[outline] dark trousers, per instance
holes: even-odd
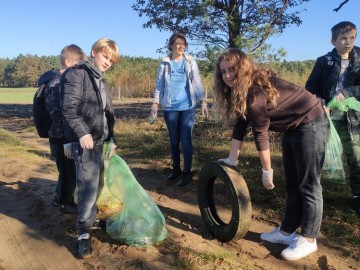
[[[50,148],[51,154],[55,159],[58,172],[58,181],[56,189],[56,192],[59,197],[59,202],[64,205],[67,204],[74,204],[74,193],[76,186],[76,171],[75,164],[73,159],[68,159],[64,154],[64,149],[62,143],[58,143],[50,142]]]
[[[322,186],[320,182],[321,170],[324,161],[325,153],[325,144],[329,135],[329,123],[325,116],[309,123],[303,124],[292,130],[286,131],[283,136],[282,145],[284,169],[285,174],[286,204],[285,215],[281,225],[281,230],[291,233],[301,226],[301,236],[315,238],[319,235],[322,220],[323,210],[323,205]]]
[[[76,184],[78,189],[77,198],[77,204],[78,210],[77,223],[76,227],[79,234],[86,232],[90,232],[91,228],[95,221],[97,212],[97,207],[96,203],[100,190],[102,189],[103,181],[101,181],[103,171],[103,158],[102,154],[103,144],[95,145],[93,149],[82,149],[79,143],[72,143],[72,154],[75,159],[77,179]]]
[[[192,166],[193,145],[192,144],[192,134],[193,128],[195,121],[195,115],[196,109],[195,107],[185,111],[164,111],[164,118],[168,129],[170,141],[170,148],[172,157],[173,167],[176,168],[180,167],[180,144],[181,142],[183,152],[184,162],[184,166],[183,170],[187,172],[191,172]]]

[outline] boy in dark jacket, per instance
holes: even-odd
[[[350,22],[345,21],[337,24],[331,28],[332,36],[331,42],[335,47],[333,50],[325,55],[318,58],[306,84],[306,89],[320,98],[325,106],[328,104],[331,99],[342,100],[346,98],[355,97],[360,102],[360,48],[354,45],[357,33],[356,26]],[[353,200],[356,212],[360,215],[360,113],[353,110],[346,112],[342,112],[338,110],[333,110],[330,114],[332,120],[341,139],[346,156],[349,169],[349,176],[350,184],[353,195]]]
[[[56,190],[56,194],[52,204],[60,206],[60,213],[68,213],[76,211],[74,207],[74,200],[73,196],[76,184],[76,174],[74,161],[72,159],[68,159],[64,154],[64,150],[63,146],[64,142],[64,137],[62,117],[60,106],[60,92],[59,83],[61,74],[68,68],[76,64],[81,61],[87,60],[87,57],[81,48],[76,45],[72,44],[63,48],[60,55],[61,65],[61,70],[52,69],[44,73],[39,79],[38,85],[46,83],[45,92],[45,102],[46,110],[50,115],[52,121],[49,132],[49,141],[51,154],[55,159],[59,175]]]
[[[108,70],[119,58],[119,51],[115,41],[104,38],[95,42],[91,50],[91,56],[92,62],[82,62],[67,70],[61,78],[62,110],[64,119],[65,135],[66,139],[71,142],[71,153],[76,165],[77,181],[78,195],[77,193],[78,203],[77,228],[78,232],[79,254],[81,258],[87,258],[91,257],[93,252],[91,238],[91,228],[95,221],[97,210],[96,201],[103,184],[101,180],[101,173],[103,169],[103,141],[113,138],[113,129],[115,121],[111,93],[104,79],[104,72]]]

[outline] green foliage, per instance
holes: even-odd
[[[133,98],[151,98],[155,89],[156,71],[162,59],[154,59],[150,58],[122,56],[117,64],[108,71],[105,75],[113,91],[114,99]],[[60,66],[59,57],[41,57],[26,55],[20,55],[15,59],[11,60],[7,59],[0,59],[0,78],[2,78],[0,82],[0,87],[35,87],[39,76],[44,72],[54,67]],[[266,64],[261,64],[263,67],[274,70],[279,77],[300,85],[304,85],[311,71],[314,64],[314,60],[287,62],[278,62],[279,58],[275,57],[281,54],[277,52],[275,53],[269,53],[267,58],[262,58],[258,55],[260,60],[257,62],[266,62]],[[212,97],[212,93],[213,71],[218,51],[208,48],[204,59],[197,60],[202,80],[203,86],[210,100]]]
[[[39,57],[36,55],[24,55],[20,54],[16,59],[8,60],[10,59],[0,59],[0,86],[7,87],[36,87],[40,75],[52,68],[60,68],[60,58],[53,56],[45,57],[47,56]]]
[[[299,16],[301,11],[295,11],[296,7],[310,0],[294,0],[284,1],[280,0],[236,1],[229,1],[209,0],[199,1],[193,0],[189,1],[155,0],[138,0],[131,6],[139,15],[149,18],[147,22],[143,24],[143,28],[150,28],[154,26],[161,31],[177,32],[181,32],[186,36],[197,44],[202,44],[206,47],[210,47],[217,51],[231,47],[237,47],[241,48],[245,51],[249,52],[262,47],[266,40],[271,36],[277,34],[282,33],[286,27],[293,25],[299,26],[302,22]]]

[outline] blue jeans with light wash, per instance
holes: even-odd
[[[196,107],[194,107],[184,111],[164,111],[164,118],[168,129],[170,141],[170,147],[172,159],[172,164],[173,168],[180,168],[180,142],[181,144],[183,153],[184,165],[183,172],[191,172],[192,166],[193,145],[192,144],[192,134],[193,128],[195,121],[195,117]]]
[[[96,202],[103,185],[102,176],[104,170],[103,155],[103,144],[94,145],[94,149],[82,149],[79,143],[72,143],[72,154],[75,161],[76,168],[77,182],[76,182],[78,190],[77,197],[77,206],[78,210],[77,223],[76,227],[80,236],[84,232],[90,232],[96,218],[97,210]]]
[[[285,176],[286,202],[285,215],[281,225],[281,230],[291,233],[301,226],[301,235],[305,237],[316,238],[319,234],[322,220],[323,210],[323,205],[322,186],[320,182],[321,170],[324,162],[325,154],[325,145],[329,136],[329,122],[325,115],[311,122],[300,125],[294,129],[286,131],[283,135],[282,146],[284,168]]]

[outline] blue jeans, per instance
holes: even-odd
[[[192,135],[193,127],[195,122],[195,118],[196,106],[190,109],[185,111],[164,111],[164,118],[168,129],[170,140],[170,147],[172,159],[172,164],[173,168],[180,168],[180,142],[182,146],[184,163],[184,167],[183,171],[187,172],[191,172],[192,166],[193,145],[192,144]]]
[[[285,174],[286,204],[285,215],[281,225],[281,230],[291,233],[301,226],[301,236],[315,238],[319,235],[322,220],[323,210],[323,205],[322,186],[320,182],[321,171],[325,155],[325,144],[329,136],[329,124],[327,118],[324,116],[309,123],[303,124],[292,130],[286,131],[283,136],[282,145],[284,169]]]
[[[85,232],[90,232],[96,218],[97,210],[96,202],[100,191],[102,189],[103,181],[101,181],[103,172],[104,170],[102,152],[103,144],[95,145],[93,149],[82,149],[79,143],[72,143],[72,154],[76,165],[77,183],[78,192],[77,196],[78,200],[77,206],[78,210],[77,223],[76,227],[80,235]]]

